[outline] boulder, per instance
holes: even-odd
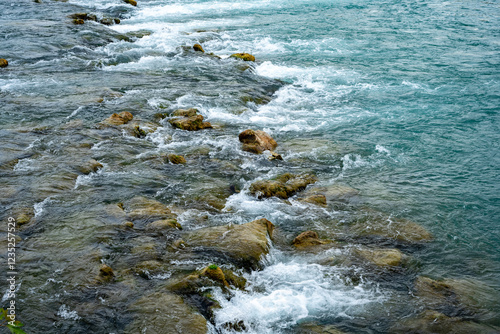
[[[431,310],[427,310],[420,314],[419,316],[401,321],[387,331],[392,334],[421,334],[442,333],[465,334],[488,334],[499,333],[499,328],[490,327],[490,326],[468,321],[465,321],[457,317],[449,317],[441,313]]]
[[[73,24],[78,25],[84,24],[86,22],[82,19],[74,19],[73,22]]]
[[[172,112],[171,115],[172,116],[189,117],[196,116],[199,112],[199,110],[195,108],[192,108],[188,109],[178,109]]]
[[[169,120],[170,124],[176,128],[183,130],[191,131],[195,131],[210,128],[212,128],[212,125],[208,122],[204,122],[204,117],[201,115],[194,115],[196,116],[178,118],[174,118]]]
[[[99,169],[103,168],[103,165],[97,161],[93,159],[90,160],[80,166],[78,166],[78,170],[83,174],[87,175],[93,172],[97,172]]]
[[[203,52],[203,53],[205,52],[201,45],[199,44],[195,44],[193,47],[194,50],[199,52]]]
[[[269,152],[272,154],[267,158],[272,161],[275,160],[281,160],[282,162],[283,158],[280,154],[279,154],[275,152]]]
[[[292,241],[292,245],[299,249],[303,249],[313,247],[311,246],[315,246],[322,245],[332,243],[332,241],[330,240],[321,240],[316,232],[312,231],[307,231],[300,234]]]
[[[68,17],[73,19],[76,20],[82,20],[86,21],[88,20],[93,21],[97,21],[97,16],[92,14],[82,13],[76,13],[74,14],[68,15]]]
[[[183,156],[179,155],[172,154],[168,154],[168,160],[173,164],[184,164],[186,163],[186,159]]]
[[[164,219],[162,220],[158,220],[148,224],[146,227],[147,230],[158,231],[166,230],[171,229],[177,229],[182,230],[182,227],[179,222],[175,219]]]
[[[237,53],[233,54],[229,57],[234,58],[241,59],[245,61],[255,61],[255,57],[253,55],[246,53]]]
[[[147,133],[137,125],[138,126],[134,126],[133,131],[132,129],[134,137],[138,138],[142,138],[146,137]]]
[[[105,264],[104,264],[102,265],[101,265],[99,273],[99,280],[104,281],[108,281],[113,279],[114,277],[114,273],[111,267]]]
[[[110,117],[103,121],[105,124],[112,125],[121,125],[126,124],[129,122],[133,119],[133,115],[129,112],[125,111],[118,114],[116,113],[112,114]]]
[[[364,260],[374,264],[377,266],[381,267],[400,266],[404,257],[403,253],[397,249],[377,249],[365,248],[355,249],[354,254]]]
[[[270,246],[267,239],[272,237],[274,226],[271,222],[263,218],[251,222],[240,225],[230,225],[205,228],[194,231],[187,235],[185,239],[188,245],[195,247],[200,247],[205,250],[218,253],[234,262],[247,268],[257,268],[261,257],[269,252]]]
[[[33,207],[23,207],[25,208],[20,208],[16,210],[15,211],[16,215],[15,219],[18,226],[21,226],[26,224],[30,222],[34,217],[34,211]]]
[[[307,186],[307,185],[315,183],[317,180],[315,176],[306,174],[302,175],[297,175],[286,173],[273,180],[263,180],[255,182],[250,186],[250,193],[257,196],[260,200],[262,198],[277,197],[282,199],[286,199],[300,191],[304,190]]]
[[[137,1],[133,0],[124,0],[122,1],[133,6],[137,6]]]
[[[314,204],[320,206],[325,206],[327,205],[327,201],[325,195],[317,194],[313,195],[311,195],[301,199],[300,200],[304,202]]]
[[[239,134],[239,140],[243,143],[242,150],[250,152],[260,154],[267,150],[272,151],[278,146],[275,140],[265,132],[260,130],[253,130],[249,129],[244,131]]]
[[[206,319],[194,309],[185,303],[181,297],[170,293],[156,292],[143,297],[131,305],[130,310],[134,315],[134,320],[124,332],[130,334],[142,333],[145,334],[162,334],[166,333],[177,334],[206,334],[208,331]]]

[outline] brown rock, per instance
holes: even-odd
[[[97,161],[93,159],[89,160],[89,161],[78,167],[78,169],[81,173],[86,175],[92,173],[92,172],[96,172],[103,167],[103,165]]]
[[[244,131],[239,134],[239,140],[243,143],[242,150],[250,152],[260,154],[267,150],[271,151],[275,149],[277,145],[276,141],[265,132],[260,130],[253,130],[249,129]]]
[[[127,210],[127,218],[132,221],[137,220],[147,220],[151,221],[169,219],[175,219],[176,215],[171,212],[166,205],[162,203],[155,200],[150,199],[143,197],[135,197],[129,201],[125,203],[125,207]]]
[[[250,187],[251,194],[256,195],[259,199],[263,198],[276,197],[286,199],[298,192],[305,189],[307,185],[315,183],[317,181],[316,177],[309,175],[296,175],[287,173],[278,177],[274,180],[264,180],[253,183]]]
[[[114,277],[114,273],[111,267],[107,265],[103,264],[100,269],[99,275],[101,279],[106,280],[110,280]]]
[[[235,53],[237,54],[233,54],[229,57],[234,58],[236,58],[241,59],[245,61],[255,61],[255,57],[253,55],[246,53]]]
[[[137,2],[134,0],[124,0],[122,1],[133,6],[137,6]]]
[[[83,19],[74,19],[73,22],[75,25],[80,25],[85,23]]]
[[[201,45],[199,44],[195,44],[193,47],[194,50],[199,52],[203,52],[203,53],[205,52]]]
[[[181,155],[169,154],[168,156],[168,160],[173,164],[184,164],[186,163],[186,159],[182,156]]]
[[[271,152],[271,155],[267,158],[272,161],[275,160],[283,160],[283,157],[279,154],[275,152]]]
[[[104,123],[111,125],[121,125],[126,124],[129,122],[133,119],[133,115],[129,112],[124,111],[118,114],[115,113],[105,120],[104,119]]]
[[[367,248],[363,249],[356,249],[355,254],[363,259],[372,263],[380,267],[399,266],[401,265],[404,256],[402,252],[397,249],[370,249]]]
[[[194,115],[196,116],[188,117],[169,119],[170,124],[176,128],[189,131],[195,131],[208,128],[212,128],[212,125],[208,122],[203,122],[204,117],[201,115]]]
[[[196,116],[199,112],[199,110],[195,108],[191,108],[189,109],[178,109],[173,112],[172,112],[171,116],[175,116],[188,117]]]
[[[320,240],[318,235],[316,232],[312,231],[307,231],[300,234],[292,241],[292,245],[300,249],[308,248],[308,247],[326,244],[328,244],[332,242],[331,240]]]
[[[148,230],[152,230],[159,231],[167,229],[177,229],[182,230],[182,226],[180,224],[176,219],[165,219],[161,220],[158,220],[151,223],[147,225],[146,229]]]
[[[311,195],[302,199],[300,199],[304,202],[305,202],[321,206],[326,206],[327,202],[325,195],[317,194],[315,195]]]
[[[201,272],[201,276],[205,276],[224,285],[225,286],[229,287],[229,285],[226,280],[224,274],[222,270],[219,266],[215,265],[211,265],[207,267]]]
[[[0,68],[7,67],[8,65],[8,61],[5,59],[1,58],[0,61]]]

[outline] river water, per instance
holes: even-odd
[[[218,1],[206,0],[141,0],[136,8],[116,0],[16,1],[0,0],[0,58],[8,59],[10,66],[0,69],[0,164],[2,222],[23,208],[30,208],[34,217],[19,231],[17,312],[28,333],[122,333],[135,317],[128,309],[131,301],[164,284],[171,277],[207,266],[211,258],[170,261],[168,267],[147,279],[136,275],[134,288],[126,292],[89,283],[100,261],[120,271],[142,259],[130,254],[134,247],[152,243],[165,261],[164,240],[137,234],[125,236],[118,218],[109,213],[109,206],[141,195],[162,202],[171,208],[186,232],[202,227],[244,223],[265,217],[275,224],[281,241],[274,243],[260,270],[238,271],[248,279],[247,288],[228,299],[214,291],[220,306],[207,329],[213,333],[233,332],[223,324],[242,319],[249,333],[299,333],[304,323],[330,325],[349,333],[386,333],[399,318],[411,318],[425,309],[413,295],[413,281],[417,276],[467,281],[479,291],[481,311],[465,320],[500,327],[500,309],[496,295],[500,289],[500,180],[499,176],[500,156],[500,6],[497,1],[295,0]],[[353,198],[319,207],[294,198],[258,200],[248,192],[252,182],[285,173],[314,172],[321,187],[340,185],[358,190]],[[215,129],[192,132],[176,130],[166,120],[144,138],[135,138],[128,133],[99,128],[95,125],[114,113],[128,111],[142,120],[153,121],[156,114],[195,107]],[[433,234],[432,242],[415,245],[375,241],[343,234],[343,228],[369,214],[416,222]],[[349,261],[333,264],[329,260],[360,246],[397,247],[411,260],[398,272],[379,274]],[[276,162],[241,150],[237,134],[248,128],[267,131],[279,144],[276,150],[285,160]],[[311,252],[296,252],[287,245],[297,234],[313,229],[323,237],[343,239],[344,247]],[[75,26],[67,15],[82,12],[121,19],[120,24],[109,26],[90,21]],[[185,155],[186,166],[159,162],[157,157],[169,153]],[[85,176],[77,168],[92,158],[100,162],[104,168]],[[228,58],[235,52],[249,52],[257,58],[255,63]],[[192,50],[195,42],[203,45],[205,56]]]

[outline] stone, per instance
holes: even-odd
[[[191,131],[195,131],[210,128],[212,128],[212,125],[208,122],[204,122],[204,117],[201,115],[197,115],[190,117],[174,118],[169,120],[170,124],[174,127],[183,130]]]
[[[175,116],[188,117],[196,116],[199,112],[198,109],[194,108],[189,108],[191,109],[178,109],[172,112],[171,116]]]
[[[366,261],[370,262],[380,267],[400,266],[404,257],[403,253],[397,249],[379,249],[362,248],[354,250],[354,254]]]
[[[257,196],[260,200],[262,198],[277,197],[282,199],[286,199],[300,191],[304,190],[307,186],[307,185],[315,183],[317,180],[315,176],[306,174],[304,175],[297,175],[286,173],[273,180],[263,180],[254,182],[250,187],[250,193]]]
[[[147,230],[161,231],[164,230],[173,229],[177,229],[182,230],[182,227],[179,222],[175,219],[165,219],[163,220],[158,220],[148,224],[146,227]]]
[[[114,275],[114,273],[111,267],[105,264],[103,264],[100,268],[99,275],[100,279],[105,281],[113,279]]]
[[[307,231],[300,234],[292,241],[292,245],[299,249],[303,249],[308,248],[312,246],[316,246],[321,245],[332,243],[332,241],[330,240],[321,240],[316,232],[312,231]]]
[[[209,251],[214,251],[220,253],[246,268],[258,268],[258,264],[262,256],[269,252],[270,246],[267,239],[272,237],[274,226],[271,222],[263,218],[251,222],[240,225],[233,225],[210,227],[196,230],[188,234],[185,239],[188,245],[195,247],[201,247]]]
[[[19,227],[20,226],[24,225],[30,222],[34,217],[34,211],[33,207],[27,207],[19,209],[16,219],[16,223]]]
[[[78,167],[78,170],[83,174],[87,175],[91,173],[96,172],[100,169],[103,168],[103,165],[97,161],[93,159],[90,160]]]
[[[138,220],[146,220],[151,221],[167,219],[176,219],[176,215],[172,213],[168,207],[162,203],[155,200],[142,197],[135,197],[127,202],[126,202],[124,206],[127,212],[126,216],[129,220],[133,221]]]
[[[219,266],[215,265],[210,265],[202,270],[201,275],[209,278],[224,285],[225,286],[229,287],[229,285],[226,280],[224,274],[222,270]]]
[[[253,130],[249,129],[244,131],[239,134],[239,140],[243,143],[242,150],[250,152],[260,154],[267,150],[272,151],[278,146],[275,140],[265,132],[260,130]]]
[[[112,114],[110,117],[105,120],[104,121],[105,124],[112,125],[121,125],[126,124],[132,120],[133,119],[133,115],[129,112],[124,111],[118,114],[116,113]]]
[[[147,133],[137,125],[138,126],[134,126],[133,133],[133,135],[137,138],[142,138],[146,137]]]
[[[137,1],[133,0],[124,0],[122,1],[133,6],[137,6]]]
[[[201,45],[199,44],[195,44],[193,47],[194,50],[198,52],[203,52],[203,53],[205,52]]]
[[[317,194],[315,195],[311,195],[301,199],[301,201],[313,204],[320,206],[325,206],[327,205],[327,201],[325,195]]]
[[[338,329],[331,325],[319,325],[315,323],[302,323],[299,327],[297,334],[342,334],[346,333]]]
[[[253,55],[246,53],[237,53],[233,54],[229,57],[234,58],[241,59],[245,61],[255,61],[255,57]]]
[[[86,22],[82,19],[74,19],[73,22],[75,25],[80,25],[85,23]]]
[[[181,297],[171,293],[159,292],[155,292],[141,298],[130,306],[130,310],[134,316],[134,320],[125,331],[126,334],[134,334],[138,333],[147,334],[206,334],[208,330],[206,319],[194,309],[185,303]]]
[[[184,164],[186,163],[186,159],[182,156],[181,155],[169,154],[168,156],[168,160],[173,164]]]
[[[283,158],[280,154],[279,154],[275,152],[271,152],[271,155],[267,158],[271,161],[276,160],[281,160],[282,162]]]

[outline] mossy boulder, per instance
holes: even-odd
[[[243,143],[242,148],[245,151],[260,154],[267,150],[272,151],[277,147],[277,143],[270,135],[263,131],[259,130],[253,130],[249,129],[244,131],[239,134],[239,140]]]
[[[5,59],[1,58],[0,61],[0,68],[3,68],[8,66],[8,61]]]
[[[298,175],[287,173],[277,177],[276,179],[270,180],[263,180],[253,183],[250,187],[250,193],[257,196],[260,200],[262,198],[277,197],[282,199],[286,199],[300,191],[304,190],[309,184],[313,184],[317,181],[316,177],[308,174]]]
[[[386,267],[399,266],[402,264],[404,257],[403,253],[397,249],[382,249],[364,248],[354,249],[354,255],[379,267]]]
[[[134,334],[138,333],[149,334],[162,334],[166,333],[177,334],[206,334],[208,330],[206,319],[192,307],[185,303],[181,297],[171,293],[161,292],[155,292],[141,298],[130,306],[130,310],[134,316],[134,321],[129,325],[125,331],[126,334]]]
[[[205,52],[203,48],[200,44],[195,44],[194,43],[193,48],[195,51],[204,53]]]
[[[241,59],[245,61],[255,61],[255,57],[253,55],[246,53],[237,53],[233,54],[229,57],[234,58]]]
[[[78,171],[86,175],[91,173],[96,172],[100,169],[103,168],[103,165],[97,161],[93,159],[92,159],[79,166],[78,167]]]
[[[208,122],[204,122],[204,117],[201,115],[194,115],[196,116],[169,119],[169,123],[174,127],[182,130],[191,131],[195,131],[210,128],[212,128],[212,125]]]
[[[103,123],[110,125],[114,125],[114,126],[126,124],[132,120],[133,116],[130,112],[124,111],[124,112],[112,114],[110,117],[103,121]]]
[[[438,333],[469,334],[490,334],[499,333],[500,329],[469,321],[464,321],[463,319],[456,317],[449,317],[444,314],[431,310],[427,310],[420,314],[419,316],[401,321],[388,330],[389,333],[394,334],[425,334]]]
[[[262,256],[269,252],[270,246],[267,239],[272,237],[274,226],[271,222],[263,218],[251,222],[240,225],[230,225],[205,228],[194,231],[188,234],[185,239],[188,245],[196,248],[201,249],[218,254],[223,258],[227,258],[231,261],[246,268],[258,268],[258,264]]]
[[[173,164],[184,164],[186,163],[186,159],[183,156],[174,154],[168,154],[167,159]]]
[[[137,1],[133,0],[124,0],[122,1],[133,6],[137,6]]]
[[[330,240],[324,240],[320,239],[317,233],[313,231],[307,231],[300,234],[292,241],[292,245],[296,247],[298,249],[303,249],[310,248],[314,246],[323,245],[332,243],[332,241]]]

